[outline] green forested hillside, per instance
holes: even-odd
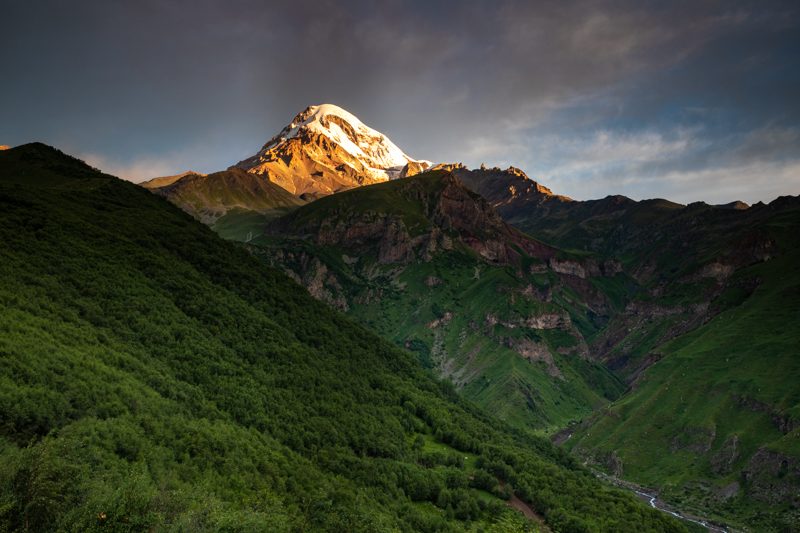
[[[308,296],[304,290],[156,196],[136,186],[93,171],[77,161],[38,143],[0,152],[0,530],[45,531],[59,530],[368,531],[521,531],[537,527],[506,507],[504,500],[512,491],[534,507],[553,531],[681,531],[683,526],[623,493],[606,487],[569,457],[542,440],[492,421],[426,372],[414,358]]]

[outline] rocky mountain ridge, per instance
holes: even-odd
[[[429,161],[413,159],[405,154],[385,135],[367,126],[346,110],[329,103],[309,107],[295,116],[291,122],[265,144],[258,153],[222,171],[206,175],[191,171],[172,176],[159,177],[140,183],[146,188],[168,199],[202,222],[213,225],[220,219],[228,215],[221,223],[226,235],[240,233],[252,236],[267,219],[312,200],[352,188],[413,175],[428,169],[432,165]]]

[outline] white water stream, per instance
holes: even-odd
[[[679,513],[657,505],[657,496],[650,494],[631,488],[628,489],[633,492],[649,500],[649,504],[653,508],[669,514],[679,519],[700,525],[714,532],[725,533],[729,533],[726,529],[719,526],[709,524],[704,520],[696,520],[683,515]]]

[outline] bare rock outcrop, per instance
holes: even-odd
[[[529,361],[544,363],[548,374],[553,377],[564,379],[563,374],[556,364],[552,355],[549,349],[545,344],[536,342],[526,338],[520,339],[506,338],[504,344]]]

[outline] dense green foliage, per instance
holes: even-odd
[[[0,530],[427,531],[524,531],[535,527],[507,508],[503,500],[511,490],[533,506],[554,531],[680,531],[684,527],[622,492],[608,488],[568,456],[541,439],[493,421],[423,369],[414,357],[318,302],[278,271],[267,269],[243,249],[222,239],[160,198],[136,186],[99,173],[43,145],[27,145],[0,154]]]

